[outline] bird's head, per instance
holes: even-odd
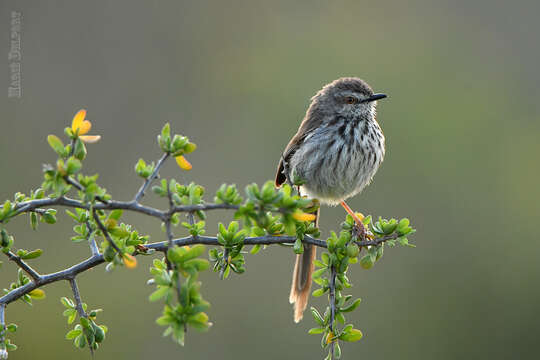
[[[323,87],[312,99],[311,107],[316,111],[320,111],[326,115],[333,115],[338,114],[342,116],[355,118],[359,117],[364,118],[373,118],[375,114],[376,101],[388,97],[384,94],[374,93],[370,86],[364,80],[354,77],[346,77],[335,80]]]

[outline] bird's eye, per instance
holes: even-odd
[[[357,103],[357,99],[355,97],[351,96],[347,96],[345,99],[346,103],[349,104],[353,104]]]

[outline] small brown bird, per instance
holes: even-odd
[[[291,179],[300,179],[304,182],[300,187],[300,193],[309,197],[318,199],[321,203],[331,205],[341,204],[354,219],[361,231],[365,231],[362,222],[344,201],[357,194],[369,184],[384,158],[385,150],[385,138],[376,120],[376,101],[388,97],[384,94],[375,94],[368,84],[359,78],[348,77],[338,79],[326,85],[311,99],[311,103],[297,132],[287,145],[280,160],[275,181],[277,188],[286,182],[291,183]],[[304,254],[297,255],[289,300],[294,304],[294,321],[299,322],[307,305],[309,296],[316,252],[315,246],[304,244]]]

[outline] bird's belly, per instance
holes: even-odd
[[[318,199],[323,203],[336,206],[341,201],[355,195],[368,185],[376,172],[384,156],[384,142],[381,147],[379,142],[361,141],[360,137],[349,141],[337,141],[335,137],[327,137],[330,141],[321,141],[321,139],[304,143],[301,149],[295,153],[291,160],[292,172],[305,182],[301,188],[303,194]]]

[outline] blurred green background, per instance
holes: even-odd
[[[540,321],[539,165],[540,27],[538,1],[299,1],[261,2],[247,1],[153,2],[25,1],[4,0],[0,4],[0,81],[4,95],[0,97],[0,200],[36,187],[42,182],[41,165],[56,160],[45,139],[49,133],[61,134],[77,110],[85,107],[93,124],[92,134],[102,134],[102,141],[90,147],[84,171],[100,174],[100,182],[117,199],[130,199],[141,183],[132,170],[139,157],[152,161],[160,156],[155,138],[164,123],[170,121],[173,131],[188,135],[200,148],[188,157],[195,167],[187,174],[170,162],[161,173],[183,182],[196,181],[206,188],[209,202],[220,183],[261,183],[273,177],[280,153],[297,128],[312,95],[326,83],[341,76],[359,76],[390,98],[379,103],[379,120],[387,138],[387,156],[372,185],[350,202],[353,209],[378,216],[409,217],[418,231],[413,238],[417,249],[391,248],[371,271],[351,268],[352,294],[364,301],[350,319],[366,334],[363,340],[343,348],[345,359],[528,359],[537,358]],[[146,286],[150,258],[140,259],[138,269],[105,273],[103,265],[79,277],[83,299],[92,307],[105,309],[98,319],[111,329],[97,359],[181,358],[186,359],[323,359],[318,337],[305,332],[315,324],[309,315],[295,326],[287,296],[294,259],[291,249],[272,247],[257,255],[247,256],[247,273],[221,281],[210,270],[202,275],[204,297],[212,303],[209,315],[214,325],[208,333],[188,333],[184,349],[160,335],[163,329],[155,324],[162,305],[146,300],[153,288]],[[21,325],[13,340],[20,347],[9,359],[56,359],[91,358],[62,338],[68,329],[58,297],[71,295],[67,282],[46,287],[47,297],[30,308],[21,302],[9,306],[6,320]],[[87,246],[70,242],[72,222],[64,215],[56,226],[41,225],[38,233],[30,230],[25,216],[8,223],[20,248],[43,248],[46,254],[32,263],[45,274],[88,257]],[[11,11],[22,12],[22,99],[7,98],[9,74],[8,59]],[[164,239],[156,221],[131,214],[126,218],[157,241]],[[344,216],[342,208],[322,209],[323,235],[338,227]],[[4,258],[0,286],[7,287],[17,272]],[[209,216],[209,233],[233,214],[216,211]],[[165,204],[150,196],[146,203],[164,208]],[[325,298],[310,301],[321,308]]]

